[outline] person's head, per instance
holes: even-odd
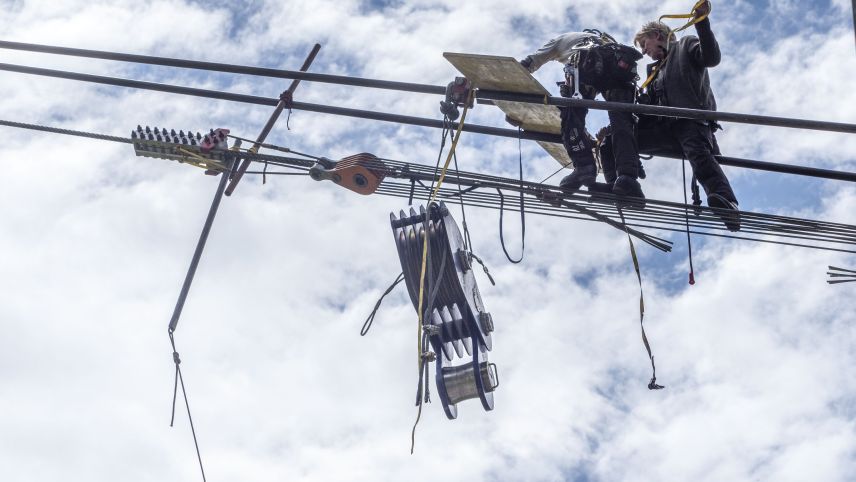
[[[655,61],[662,60],[665,56],[670,42],[675,40],[675,35],[668,26],[661,22],[657,21],[652,21],[644,25],[634,38],[634,44],[639,46],[643,53],[647,55]]]

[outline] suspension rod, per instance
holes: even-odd
[[[278,105],[281,99],[157,83],[40,68],[10,64],[0,63],[0,71],[5,71],[110,85],[201,97],[274,107]],[[300,102],[291,102],[291,109],[411,125],[435,128],[445,128],[443,121],[418,117]],[[715,156],[719,163],[723,165],[760,170],[851,182],[856,182],[856,173],[752,160],[723,156]],[[549,142],[562,143],[561,136],[548,133],[523,131],[472,124],[464,124],[462,131],[494,136]],[[656,152],[656,156],[680,159],[678,154]],[[455,130],[459,124],[451,122],[451,128]]]
[[[445,94],[445,87],[401,82],[265,68],[141,55],[4,41],[0,41],[0,48],[54,54],[185,68],[291,79],[430,94]],[[724,121],[729,122],[847,133],[856,133],[856,124],[830,122],[693,109],[620,103],[493,91],[478,90],[476,95],[478,99],[498,100],[566,106],[664,116],[669,117]]]

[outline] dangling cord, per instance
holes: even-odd
[[[431,184],[430,189],[434,189],[434,183],[437,178],[437,174],[441,166],[439,166],[442,156],[447,138],[451,131],[450,127],[451,123],[447,116],[444,116],[443,123],[443,127],[441,135],[441,143],[439,151],[437,160],[435,166],[434,178]],[[455,138],[453,133],[452,143],[455,143]]]
[[[173,332],[170,328],[169,333],[170,342],[173,349],[173,358],[175,365],[175,377],[174,390],[170,428],[174,425],[175,410],[178,386],[180,382],[192,433],[201,472],[204,482],[206,481],[201,455],[188,401],[187,395],[180,368],[180,358],[175,345]]]
[[[503,230],[504,196],[501,189],[497,188],[500,198],[500,215],[499,226],[501,246],[507,258],[511,263],[516,264],[521,262],[525,253],[525,233],[526,229],[525,220],[525,212],[523,192],[524,192],[523,185],[522,150],[522,143],[521,139],[522,129],[518,128],[519,167],[519,178],[521,186],[519,206],[521,221],[521,254],[519,259],[515,260],[511,258],[505,246]]]
[[[467,252],[472,253],[472,244],[470,235],[467,224],[465,208],[461,183],[460,174],[456,153],[453,156],[455,167],[456,176],[458,181],[458,187],[462,219],[462,224],[464,233],[464,248]]]
[[[685,216],[687,240],[689,265],[689,282],[690,286],[695,284],[693,264],[691,239],[689,223],[689,213],[687,208],[685,206]],[[687,186],[686,171],[685,167],[686,165],[686,160],[682,158],[682,165],[684,204],[688,205],[686,184]]]
[[[383,300],[404,278],[404,274],[403,272],[398,275],[394,281],[385,291],[378,300],[375,305],[372,311],[365,321],[360,333],[361,336],[365,336],[367,334],[371,327],[376,314],[380,307]]]
[[[648,390],[657,390],[665,387],[657,384],[656,383],[656,369],[650,345],[645,332],[643,320],[644,318],[644,301],[641,278],[640,268],[634,244],[627,227],[621,207],[618,207],[618,212],[628,237],[631,255],[640,288],[640,301],[639,305],[640,315],[640,324],[643,342],[649,356],[652,366],[652,377],[648,385]]]
[[[422,346],[423,324],[423,302],[428,252],[428,234],[427,229],[424,233],[423,244],[422,263],[420,277],[420,283],[417,312],[418,316],[418,332],[417,336],[418,364],[420,376],[422,376],[423,367]],[[474,95],[474,91],[471,90],[466,103],[465,103],[461,118],[451,144],[446,160],[428,203],[428,210],[426,210],[426,221],[430,214],[431,205],[435,200],[443,182],[450,163],[457,147],[468,111],[468,107],[473,100]],[[412,433],[412,440],[411,455],[415,444],[415,433],[416,427],[421,417],[421,403],[419,409]]]
[[[473,247],[470,234],[469,232],[466,218],[465,205],[463,201],[463,195],[460,178],[460,172],[458,166],[457,157],[455,153],[453,156],[456,174],[458,181],[458,187],[462,218],[462,224],[464,233],[464,248],[470,258],[476,260],[482,267],[486,275],[493,286],[497,285],[496,284],[487,267],[483,260],[473,253]]]
[[[495,286],[496,284],[493,278],[489,272],[488,268],[484,262],[477,256],[471,252],[470,254],[474,260],[478,262],[482,267],[486,276],[487,276],[492,285]]]
[[[692,200],[693,198],[694,213],[696,216],[700,216],[702,212],[701,206],[702,202],[700,196],[700,188],[695,174],[693,174],[691,182]]]

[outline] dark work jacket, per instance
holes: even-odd
[[[711,30],[709,19],[705,20],[695,25],[699,36],[686,36],[670,44],[665,65],[648,89],[654,103],[666,106],[716,111],[716,102],[710,84],[707,68],[719,65],[721,56],[718,44]],[[647,66],[649,76],[653,68],[661,62],[655,62]]]

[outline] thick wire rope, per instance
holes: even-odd
[[[647,200],[645,211],[638,213],[625,213],[630,226],[675,232],[686,230],[686,208],[697,209],[702,213],[690,220],[690,234],[746,240],[783,245],[851,253],[856,251],[825,246],[768,239],[732,234],[721,234],[716,231],[727,231],[715,209],[665,201]],[[500,204],[499,196],[488,193],[474,193],[473,190],[499,187],[506,190],[517,191],[524,189],[533,193],[549,191],[561,196],[565,202],[581,203],[595,211],[613,219],[619,218],[614,207],[615,197],[605,194],[594,196],[571,194],[537,183],[523,182],[491,175],[460,171],[458,176],[462,185],[469,185],[462,194],[440,190],[439,196],[449,202],[455,202],[456,197],[471,206],[498,209]],[[775,238],[834,244],[856,245],[856,226],[825,221],[818,221],[768,214],[741,211],[741,234],[768,236]],[[0,125],[5,126],[128,144],[134,143],[132,139],[120,137],[4,120],[0,120]],[[381,169],[393,168],[379,190],[383,194],[385,187],[396,182],[395,175],[411,181],[410,174],[421,175],[434,179],[431,167],[387,159],[382,159]],[[316,162],[306,159],[250,153],[240,153],[244,157],[289,169],[309,168]],[[562,208],[554,207],[534,198],[526,200],[525,207],[535,214],[574,219],[587,219]],[[302,154],[311,159],[322,159],[319,157]],[[408,182],[406,189],[413,189]],[[679,230],[675,227],[679,224],[683,227]],[[513,207],[505,207],[514,212]],[[418,190],[414,195],[419,196]]]

